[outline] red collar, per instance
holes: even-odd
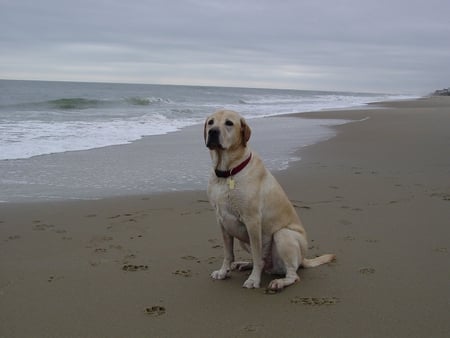
[[[244,169],[250,161],[252,156],[251,152],[249,156],[245,161],[244,161],[236,167],[229,170],[224,171],[216,169],[215,168],[215,173],[217,177],[222,178],[227,178],[235,175]]]

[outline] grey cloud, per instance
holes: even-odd
[[[240,85],[310,89],[412,92],[424,93],[449,84],[450,70],[446,62],[450,55],[450,26],[447,16],[450,11],[450,2],[437,0],[423,1],[386,0],[374,1],[283,1],[267,0],[235,1],[197,0],[175,1],[134,1],[126,2],[115,0],[90,1],[22,0],[0,1],[0,78],[34,78],[68,80],[163,83]]]

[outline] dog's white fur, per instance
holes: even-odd
[[[334,260],[335,255],[329,254],[312,259],[306,259],[307,243],[306,233],[296,212],[280,185],[263,164],[259,156],[252,152],[247,145],[251,132],[245,120],[236,112],[221,109],[206,119],[204,130],[205,143],[210,150],[213,168],[224,171],[234,168],[244,161],[252,154],[251,160],[245,168],[233,177],[234,187],[230,186],[229,179],[217,177],[213,169],[208,186],[208,198],[215,210],[218,223],[222,231],[224,246],[224,259],[221,268],[210,275],[214,279],[226,279],[232,269],[252,269],[250,276],[242,286],[246,288],[259,288],[262,271],[286,276],[283,278],[275,279],[270,282],[269,289],[279,290],[300,280],[297,274],[298,267],[314,267]],[[253,263],[235,262],[233,248],[234,238],[238,239],[242,247],[251,253]]]

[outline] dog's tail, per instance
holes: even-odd
[[[302,262],[302,266],[306,268],[310,268],[318,266],[323,264],[328,263],[336,259],[336,255],[332,254],[324,254],[324,255],[314,258],[310,259],[304,258]]]

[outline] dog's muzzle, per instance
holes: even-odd
[[[220,134],[220,130],[216,128],[213,128],[208,131],[208,134],[206,146],[210,149],[212,150],[215,149],[223,149],[222,144],[221,146],[219,138]]]

